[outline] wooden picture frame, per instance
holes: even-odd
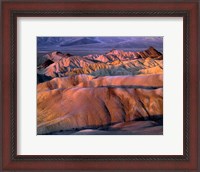
[[[199,156],[198,152],[199,148],[198,141],[199,137],[198,124],[200,126],[198,114],[198,70],[199,64],[198,57],[198,46],[199,42],[198,31],[198,26],[199,20],[198,11],[199,1],[158,1],[155,0],[151,1],[106,1],[100,2],[76,1],[63,1],[59,2],[55,1],[26,1],[22,2],[18,1],[3,1],[2,6],[2,54],[1,59],[2,93],[1,97],[2,101],[2,110],[1,121],[2,125],[2,164],[1,171],[12,170],[75,170],[184,170],[200,170],[198,164]],[[183,130],[184,136],[184,155],[144,155],[140,156],[134,155],[77,155],[70,156],[64,155],[17,155],[17,66],[17,17],[64,17],[80,17],[84,16],[101,17],[149,17],[183,17],[184,23],[183,29],[184,29],[184,82],[184,126]]]

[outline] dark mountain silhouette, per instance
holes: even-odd
[[[132,49],[137,50],[146,49],[150,46],[152,46],[162,51],[162,37],[38,37],[37,40],[37,45],[38,51],[43,51],[41,50],[50,51],[54,51],[56,50],[61,51],[65,50],[69,52],[75,50],[81,50],[88,51],[88,55],[90,51],[96,49],[94,50],[104,51],[104,49],[113,49],[111,48],[120,49]],[[74,54],[73,52],[70,53]]]
[[[93,38],[89,37],[86,37],[78,39],[72,41],[68,41],[60,43],[60,46],[73,46],[82,45],[91,44],[102,43],[102,42],[94,37],[95,38],[91,37]]]

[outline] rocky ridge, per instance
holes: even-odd
[[[87,74],[95,76],[103,76],[130,75],[151,74],[158,73],[162,73],[162,65],[163,67],[162,61],[162,54],[156,50],[151,46],[149,49],[142,52],[125,52],[121,50],[113,50],[103,55],[90,55],[81,57],[79,56],[73,56],[70,54],[63,54],[59,52],[53,52],[49,54],[45,55],[46,60],[43,64],[39,65],[37,70],[38,76],[38,83],[46,81],[56,77],[62,77],[75,75],[80,74]]]
[[[115,134],[162,134],[163,102],[163,55],[152,47],[142,52],[125,52],[121,50],[111,50],[110,52],[100,55],[74,56],[70,54],[64,54],[60,52],[53,52],[46,55],[44,63],[38,65],[37,74],[38,78],[37,91],[37,134]]]

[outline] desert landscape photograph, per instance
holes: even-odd
[[[163,135],[163,41],[163,37],[153,36],[94,36],[90,37],[37,37],[37,111],[37,135]]]

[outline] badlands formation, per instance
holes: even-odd
[[[163,55],[151,46],[149,49],[141,52],[125,52],[121,50],[111,50],[110,52],[100,55],[74,56],[71,54],[66,54],[59,52],[52,52],[43,56],[43,64],[38,64],[37,71],[37,134],[73,134],[77,135],[90,134],[116,135],[115,134],[125,135],[130,134],[163,134]]]

